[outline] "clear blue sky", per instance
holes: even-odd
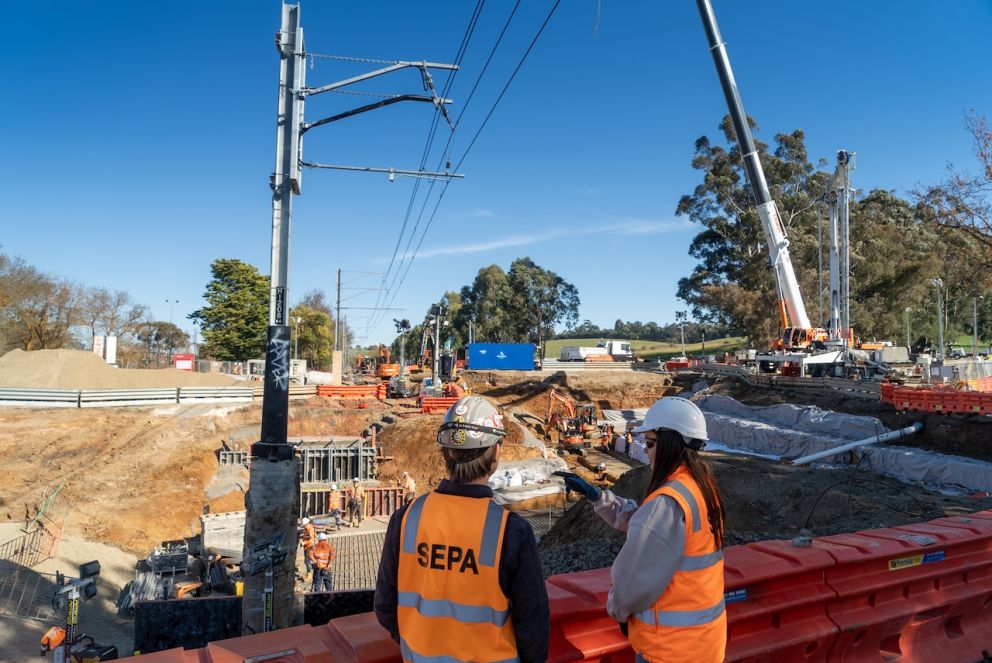
[[[280,18],[279,2],[4,2],[0,6],[5,35],[0,46],[0,190],[4,191],[1,249],[54,274],[129,292],[158,318],[193,329],[184,316],[200,306],[211,263],[217,257],[242,259],[269,273],[271,208],[268,174],[273,170],[278,59],[273,40]],[[363,341],[391,340],[393,316],[417,320],[444,291],[469,284],[480,267],[526,255],[578,286],[582,317],[607,326],[617,319],[668,322],[674,320],[676,281],[694,266],[686,250],[697,229],[673,215],[678,200],[701,180],[690,166],[695,138],[715,134],[725,108],[694,1],[564,0],[460,169],[467,177],[451,184],[405,280],[388,298],[396,308]],[[747,110],[758,122],[766,143],[777,133],[804,128],[811,157],[832,160],[839,147],[859,153],[854,186],[905,191],[941,179],[947,163],[972,166],[971,143],[961,121],[966,108],[988,115],[992,106],[987,40],[992,32],[992,4],[987,0],[810,3],[781,0],[715,0],[714,5]],[[350,287],[379,288],[381,278],[355,272],[386,272],[412,195],[413,179],[308,169],[294,207],[290,281],[291,301],[313,287],[333,295],[336,268],[342,268]],[[308,52],[374,58],[453,62],[475,2],[322,2],[303,0],[302,17]],[[417,168],[433,116],[428,104],[405,103],[315,129],[305,136],[306,159],[348,165]],[[453,140],[452,161],[457,163],[553,2],[526,0],[518,11]],[[487,0],[450,94],[457,117],[511,9],[510,0]],[[306,74],[309,85],[333,82],[379,66],[319,60]],[[307,121],[374,101],[370,97],[324,94],[307,101]],[[418,74],[409,70],[369,82],[358,89],[385,93],[422,92]],[[347,290],[347,306],[374,306],[377,293]],[[442,127],[427,164],[435,168],[449,133]],[[424,184],[399,248],[398,263],[423,201]],[[352,326],[364,332],[368,311],[347,311]],[[413,240],[415,248],[436,201],[437,187]],[[436,73],[439,90],[447,74]]]

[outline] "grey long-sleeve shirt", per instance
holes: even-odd
[[[608,596],[607,613],[619,622],[626,622],[630,615],[647,609],[660,598],[680,564],[684,554],[685,538],[685,516],[679,504],[673,499],[663,495],[639,507],[635,501],[621,498],[606,489],[593,505],[596,513],[613,528],[627,532],[627,538],[611,569],[612,587]]]

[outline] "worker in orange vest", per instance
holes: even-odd
[[[330,567],[336,555],[336,549],[330,544],[328,534],[321,532],[317,537],[317,541],[310,553],[310,558],[314,566],[312,592],[333,591],[333,574]]]
[[[300,535],[300,539],[303,549],[306,572],[309,574],[312,569],[312,562],[310,558],[310,552],[315,544],[317,536],[315,528],[308,517],[302,518],[302,529]]]
[[[643,433],[652,470],[646,497],[640,505],[589,485],[574,474],[563,473],[568,488],[585,494],[599,516],[614,528],[628,532],[626,540],[611,569],[612,587],[608,597],[607,612],[620,623],[639,661],[654,663],[682,662],[715,663],[724,661],[727,635],[727,623],[724,599],[723,533],[724,513],[714,475],[699,453],[708,438],[705,418],[696,404],[684,398],[666,397],[653,404],[635,433]]]
[[[534,534],[528,521],[496,504],[486,480],[496,469],[505,432],[502,416],[488,400],[478,396],[461,397],[447,412],[437,436],[448,474],[436,489],[399,508],[389,520],[378,573],[374,602],[377,620],[399,644],[403,661],[543,662],[547,659],[550,624],[548,601]]]
[[[64,629],[58,626],[51,626],[42,637],[40,643],[40,655],[44,656],[47,653],[56,649],[65,641],[66,633]]]

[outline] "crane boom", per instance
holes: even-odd
[[[808,330],[811,326],[800,291],[788,248],[788,239],[776,206],[771,197],[727,54],[725,45],[720,34],[710,0],[697,0],[697,4],[742,154],[746,174],[757,204],[757,209],[765,233],[770,258],[775,274],[779,298],[789,319],[783,319],[783,329],[792,326]]]

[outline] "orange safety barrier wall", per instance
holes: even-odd
[[[387,384],[379,384],[377,385],[343,385],[339,386],[325,385],[318,385],[316,389],[317,395],[327,397],[341,399],[349,399],[372,398],[385,399]]]
[[[430,414],[446,412],[458,399],[457,397],[426,397],[422,399],[421,410],[422,413]]]
[[[667,371],[673,371],[678,369],[689,368],[691,363],[688,361],[666,361],[665,366]]]
[[[880,390],[883,401],[893,404],[897,410],[904,411],[910,410],[917,411],[945,413],[962,413],[984,415],[992,414],[992,393],[958,391],[951,388],[931,388],[903,387],[889,383],[882,383]]]
[[[788,661],[852,663],[894,661],[914,663],[979,661],[992,642],[992,510],[927,522],[814,539],[805,547],[785,541],[765,541],[726,549],[725,554],[729,662]],[[254,656],[271,663],[400,663],[399,649],[370,612],[337,619],[321,627],[297,627],[269,633],[215,642],[200,650],[174,649],[141,657],[151,663],[242,663]],[[553,576],[546,581],[552,617],[549,662],[594,661],[601,663],[633,663],[634,655],[617,625],[604,611],[611,582],[609,568]]]

